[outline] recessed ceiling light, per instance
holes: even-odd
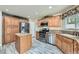
[[[49,6],[49,9],[52,9],[52,6]]]
[[[6,11],[9,11],[9,9],[6,9]]]

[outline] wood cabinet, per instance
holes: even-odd
[[[79,41],[77,47],[78,50],[77,51],[79,55]]]
[[[32,46],[32,35],[30,34],[24,34],[19,33],[15,35],[17,36],[16,37],[17,39],[15,45],[16,48],[19,53],[26,53],[26,51],[30,49]]]
[[[62,51],[67,54],[72,54],[73,52],[73,40],[69,38],[65,37],[63,37],[63,39],[62,44],[63,42],[62,47]]]
[[[61,21],[60,16],[54,16],[51,18],[49,18],[48,22],[48,26],[51,27],[60,27],[61,25]]]
[[[15,33],[19,33],[19,19],[17,18],[12,18],[12,29],[11,27],[12,31],[12,36],[14,42],[16,40]]]
[[[61,16],[54,16],[50,17],[47,18],[43,19],[42,19],[38,21],[37,20],[37,25],[40,26],[41,26],[41,23],[48,23],[48,27],[61,27],[62,19],[61,21]]]
[[[60,50],[62,47],[62,43],[61,45],[62,41],[61,36],[60,36],[56,34],[56,45]]]
[[[61,49],[61,51],[62,51],[66,54],[73,54],[74,53],[73,49],[74,45],[73,47],[74,41],[71,39],[58,34],[56,34],[56,43],[57,47]]]
[[[36,32],[36,38],[38,41],[39,37],[39,32]]]
[[[19,31],[19,19],[14,17],[8,16],[3,16],[3,44],[7,43],[12,42],[15,40],[15,33],[18,33]]]
[[[75,39],[74,41],[74,54],[77,54],[78,52],[78,43]]]

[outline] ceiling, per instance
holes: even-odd
[[[50,5],[52,6],[46,5],[0,5],[0,11],[3,11],[11,14],[20,16],[27,17],[33,19],[31,18],[36,19],[37,19],[42,17],[46,15],[53,15],[61,12],[66,9],[71,7],[73,5]]]

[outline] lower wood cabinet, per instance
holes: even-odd
[[[56,36],[56,45],[60,50],[62,47],[62,43],[61,45],[62,41],[61,36],[57,35]]]
[[[63,39],[62,44],[63,42],[62,47],[62,51],[67,54],[73,54],[73,40],[69,38],[63,37]]]
[[[75,39],[74,42],[74,54],[77,54],[79,49],[78,44],[78,43]]]
[[[67,49],[67,44],[64,39],[63,41],[62,39],[62,45],[61,43],[62,47],[61,49],[65,54]]]
[[[58,34],[56,34],[56,44],[58,48],[62,51],[64,52],[62,53],[69,54],[73,54],[74,53],[73,48],[74,46],[73,45],[74,41],[71,39]]]
[[[77,51],[79,55],[79,42],[77,48],[78,50]]]

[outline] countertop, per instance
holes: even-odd
[[[63,36],[66,37],[67,37],[73,40],[77,40],[75,41],[79,42],[79,37],[73,35],[67,34],[58,34]]]
[[[17,36],[22,36],[31,35],[31,33],[16,33]]]

